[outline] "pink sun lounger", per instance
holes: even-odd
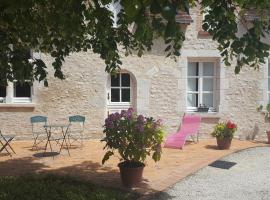
[[[167,148],[182,149],[185,144],[186,140],[188,136],[193,136],[197,135],[197,141],[198,139],[198,133],[201,120],[201,117],[197,115],[185,114],[183,117],[181,126],[180,130],[176,133],[168,136],[168,137],[165,143],[164,147]]]

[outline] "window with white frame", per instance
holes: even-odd
[[[187,110],[190,111],[197,111],[199,106],[200,107],[206,107],[213,111],[215,110],[215,77],[216,71],[214,62],[188,62],[187,77]]]
[[[110,87],[110,102],[113,103],[130,103],[131,101],[131,86],[130,75],[127,73],[119,73],[115,75],[113,75],[111,76]]]
[[[32,101],[32,93],[33,87],[32,89],[32,84],[30,81],[26,81],[23,83],[19,83],[19,82],[15,80],[14,82],[8,82],[8,85],[6,86],[0,86],[0,103],[31,103]],[[33,56],[33,52],[30,50],[28,50],[25,54],[25,55],[29,62],[31,62]]]
[[[10,82],[9,81],[8,86],[4,87],[5,86],[0,86],[0,103],[31,103],[32,101],[32,90],[33,90],[31,82],[20,83],[16,81],[12,82],[14,83]]]
[[[13,93],[14,91],[13,98],[13,102],[16,103],[24,103],[31,102],[32,92],[32,87],[30,82],[21,83],[17,82],[14,82],[13,85]]]

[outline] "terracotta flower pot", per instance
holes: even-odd
[[[227,138],[222,139],[216,138],[217,139],[217,143],[218,149],[222,150],[229,149],[230,149],[232,139],[230,137],[229,139]]]
[[[270,144],[270,131],[265,132],[267,133],[268,141],[267,143]]]
[[[143,163],[137,162],[129,162],[126,161],[119,163],[118,166],[120,170],[121,178],[123,186],[128,187],[133,187],[139,184],[142,180],[142,178],[143,170],[145,166]]]

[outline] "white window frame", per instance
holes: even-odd
[[[6,97],[4,98],[0,97],[0,100],[4,100],[4,102],[0,103],[1,104],[21,104],[32,103],[33,101],[33,85],[31,85],[30,90],[31,94],[30,96],[32,97],[15,97],[15,84],[12,82],[8,82],[8,86],[6,86]],[[16,82],[15,80],[14,82]]]
[[[1,104],[5,107],[5,104],[24,104],[25,107],[27,103],[28,104],[32,106],[34,97],[34,81],[32,84],[30,88],[31,95],[29,96],[31,97],[15,97],[15,88],[14,82],[16,82],[16,80],[12,82],[8,82],[8,84],[6,87],[6,97],[4,98],[0,97],[0,99],[4,100],[4,102],[0,103]],[[31,50],[30,51],[30,56],[29,61],[32,62],[33,60],[32,58],[34,57],[39,58],[41,57],[40,52],[38,53],[37,51],[36,53]]]
[[[192,60],[188,60],[187,65],[187,70],[186,89],[186,104],[187,112],[194,112],[198,111],[198,107],[194,107],[188,106],[188,100],[187,102],[188,94],[198,94],[198,103],[199,105],[202,104],[203,100],[203,94],[213,94],[213,108],[212,112],[216,112],[216,88],[217,70],[217,65],[215,61],[210,60],[196,61]],[[189,76],[188,73],[188,67],[189,63],[198,63],[199,65],[199,72],[198,76]],[[213,63],[214,70],[213,72],[213,76],[204,76],[203,73],[203,63]],[[189,91],[188,88],[188,79],[191,78],[198,78],[198,92],[194,91]],[[212,78],[213,80],[213,91],[203,91],[203,79],[205,78]]]
[[[121,112],[121,110],[126,110],[131,107],[133,107],[134,101],[134,87],[135,87],[134,83],[134,79],[132,75],[132,74],[127,71],[124,70],[118,73],[121,74],[125,73],[130,75],[130,87],[120,87],[122,84],[118,87],[117,86],[113,87],[112,88],[119,88],[121,93],[121,88],[129,88],[130,90],[130,102],[111,102],[111,80],[111,75],[108,75],[107,88],[107,92],[106,96],[107,102],[107,111],[106,115],[109,115],[110,113]],[[121,82],[121,78],[120,76],[120,80]],[[122,96],[119,97],[122,98]]]
[[[33,86],[32,84],[30,87],[30,97],[15,97],[16,89],[15,90],[15,86],[14,82],[15,83],[18,81],[14,81],[13,84],[13,99],[12,97],[13,101],[11,102],[16,103],[30,103],[32,102]],[[31,81],[27,81],[25,82],[29,82]]]
[[[119,86],[111,86],[111,76],[109,76],[109,89],[108,94],[109,96],[107,98],[109,106],[110,105],[128,106],[130,106],[132,105],[133,92],[132,89],[132,78],[130,73],[126,72],[122,72],[118,73],[119,75],[119,80],[120,78],[119,83],[120,81]],[[119,89],[120,91],[120,101],[118,102],[112,102],[111,99],[111,89]],[[128,102],[122,102],[122,89],[130,89],[130,101]],[[125,86],[122,86],[122,74],[129,74],[130,78],[130,85],[129,87]]]

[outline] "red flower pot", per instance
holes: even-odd
[[[227,139],[229,138],[222,138],[224,139],[215,138],[217,139],[217,143],[218,149],[222,150],[229,149],[230,149],[232,139],[231,138]]]
[[[142,180],[142,178],[143,170],[145,166],[143,163],[137,162],[131,162],[125,161],[120,163],[119,162],[118,166],[120,170],[121,178],[123,186],[131,188],[129,187],[132,187],[137,186]]]

